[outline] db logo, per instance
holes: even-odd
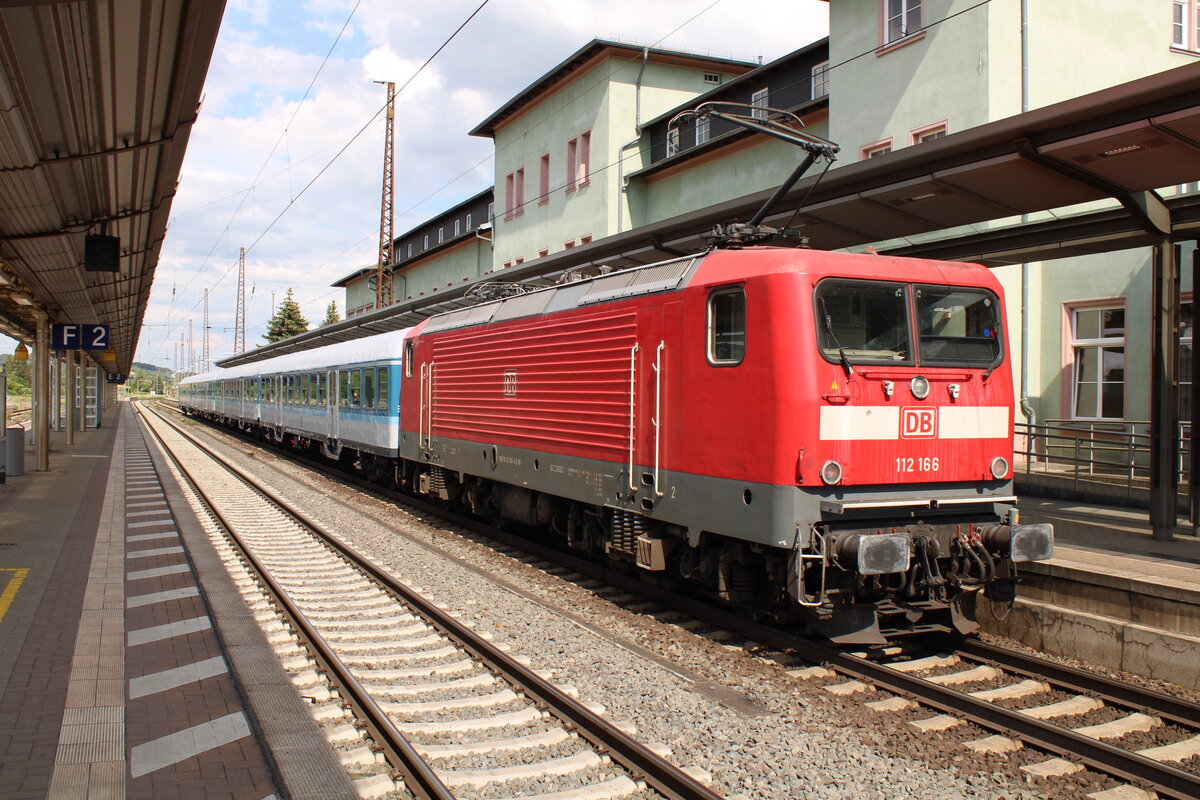
[[[503,377],[503,392],[504,396],[517,396],[517,381],[518,373],[515,371],[506,371]]]
[[[911,407],[902,409],[901,422],[901,437],[906,438],[932,438],[936,436],[936,408]]]

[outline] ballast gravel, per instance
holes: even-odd
[[[552,672],[555,683],[575,685],[582,700],[603,705],[610,721],[636,723],[639,740],[669,745],[674,764],[707,770],[718,793],[757,800],[890,800],[903,797],[948,800],[1082,796],[1061,783],[1032,783],[1002,756],[979,756],[963,747],[958,736],[924,735],[905,729],[902,714],[893,720],[862,705],[887,694],[838,698],[787,676],[779,667],[761,662],[746,650],[707,639],[647,615],[623,609],[584,588],[500,554],[466,536],[438,528],[438,523],[371,498],[267,452],[246,457],[248,444],[222,448],[241,466],[275,488],[332,531],[432,599],[532,661],[534,667]],[[563,609],[656,655],[654,661],[592,632],[540,604]],[[657,661],[669,661],[740,698],[724,704]],[[466,568],[467,563],[488,571],[539,598],[537,604]],[[433,554],[422,544],[436,547],[448,555]],[[495,766],[505,766],[505,754],[498,754]],[[368,517],[342,503],[362,508]]]

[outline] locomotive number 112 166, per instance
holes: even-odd
[[[940,462],[938,457],[901,457],[896,459],[896,470],[900,473],[923,472],[937,472],[940,468]]]

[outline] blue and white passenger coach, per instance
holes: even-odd
[[[261,430],[279,442],[288,442],[301,449],[321,448],[326,456],[337,459],[353,453],[359,467],[367,473],[389,471],[399,452],[399,397],[406,330],[395,331],[192,376],[180,382],[178,393],[182,410],[249,430]]]

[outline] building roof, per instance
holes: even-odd
[[[344,288],[349,284],[359,278],[367,274],[374,274],[377,270],[377,266],[372,265],[359,268],[330,285],[332,287]]]
[[[660,63],[670,63],[698,68],[715,67],[724,72],[741,72],[753,69],[758,64],[737,59],[718,57],[602,39],[594,39],[532,83],[473,129],[469,135],[493,138],[498,129],[549,93],[562,83],[605,57],[619,56],[634,60],[646,51],[650,60]]]

